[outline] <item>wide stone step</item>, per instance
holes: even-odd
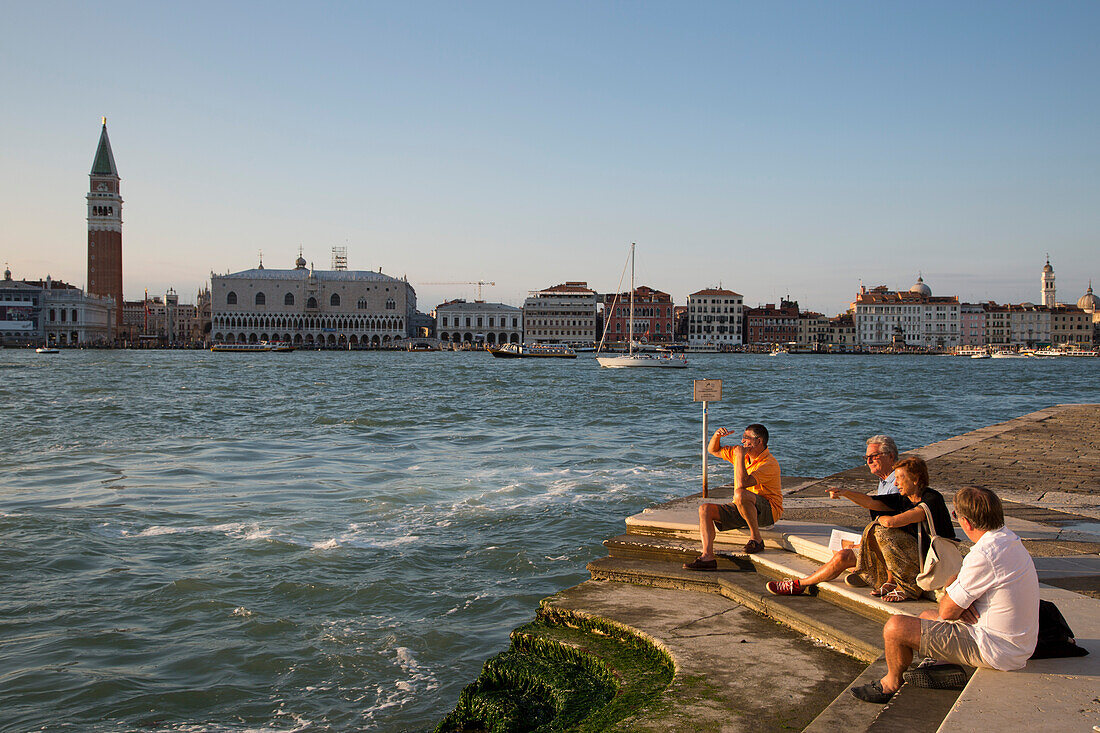
[[[761,584],[767,580],[788,577],[805,577],[818,569],[821,563],[790,551],[771,549],[749,555],[729,546],[716,546],[716,557],[720,570],[754,572],[766,577]],[[697,557],[699,553],[699,541],[635,534],[631,532],[606,540],[604,544],[612,558],[681,564]],[[899,604],[886,603],[870,595],[870,588],[853,588],[843,582],[843,578],[819,584],[816,591],[819,598],[881,623],[894,614],[918,615],[923,610],[935,608],[935,604],[929,600],[910,601]]]
[[[608,557],[588,563],[588,569],[594,579],[624,582],[655,587],[708,592],[724,596],[756,612],[867,663],[873,661],[883,653],[881,623],[852,611],[809,596],[773,596],[764,589],[766,578],[755,572],[701,572],[684,570],[675,562]]]

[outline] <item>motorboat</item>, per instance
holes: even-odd
[[[634,280],[634,266],[635,246],[632,242],[630,249],[630,296],[628,330],[628,350],[626,354],[608,355],[600,355],[604,342],[602,338],[595,357],[602,368],[632,368],[636,367],[655,368],[684,368],[688,366],[686,356],[682,355],[673,356],[669,353],[656,353],[656,346],[653,353],[645,353],[636,350],[637,343],[634,336],[635,285]],[[612,304],[611,312],[614,313],[618,298],[618,293]]]
[[[47,346],[42,346],[44,347],[39,347],[35,350],[37,354],[56,354],[60,353],[60,350],[56,348]]]
[[[495,357],[502,358],[556,358],[577,359],[574,349],[564,344],[536,343],[525,345],[514,343],[507,343],[496,349],[490,349],[490,353]]]
[[[270,344],[265,342],[251,344],[245,343],[217,343],[211,345],[210,351],[215,352],[246,353],[265,353],[273,350]]]

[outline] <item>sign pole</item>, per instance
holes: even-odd
[[[702,498],[708,498],[708,477],[707,473],[708,457],[708,401],[720,401],[722,397],[722,380],[703,380],[693,380],[693,401],[702,402],[703,412],[702,443]]]
[[[708,416],[707,401],[702,401],[703,408],[702,449],[702,496],[704,499],[708,498],[708,475],[707,471],[708,457]]]

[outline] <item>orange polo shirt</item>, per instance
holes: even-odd
[[[779,464],[766,448],[754,461],[749,461],[746,466],[746,472],[756,480],[756,484],[746,489],[765,497],[771,507],[774,520],[778,521],[783,511],[781,485],[781,473]],[[723,446],[719,452],[722,458],[732,463],[737,460],[735,455],[733,446]]]

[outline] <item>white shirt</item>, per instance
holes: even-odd
[[[1022,668],[1035,649],[1038,631],[1039,585],[1033,560],[1016,534],[1005,527],[985,532],[965,558],[956,581],[947,587],[946,592],[957,605],[963,608],[973,607],[978,616],[976,624],[966,626],[973,633],[981,658],[995,669],[1006,671]]]
[[[878,488],[876,495],[895,494],[899,493],[899,490],[895,482],[895,472],[891,472],[886,478],[879,481]]]

